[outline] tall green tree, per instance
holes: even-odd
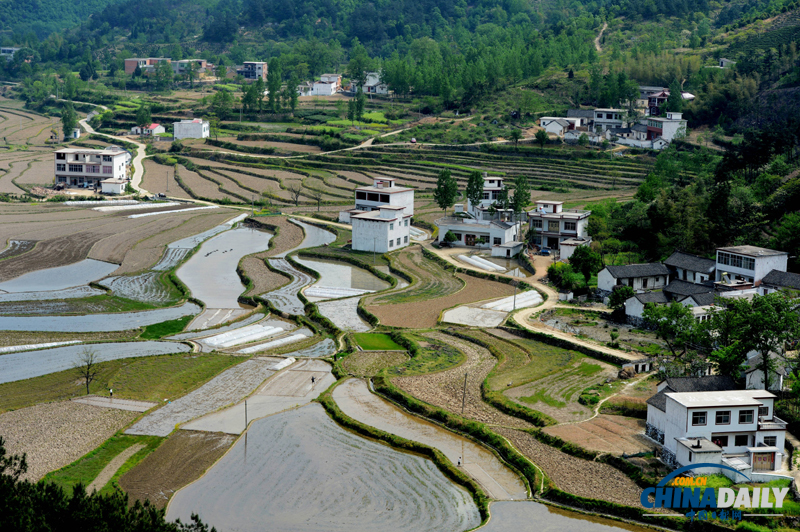
[[[78,125],[78,119],[71,102],[65,102],[61,112],[61,116],[62,128],[65,138],[69,138],[71,136],[72,132]]]
[[[366,84],[367,74],[372,67],[372,62],[365,47],[355,38],[350,51],[350,58],[346,70],[348,76],[356,89]]]
[[[149,107],[141,103],[137,110],[135,118],[137,126],[144,127],[151,124],[152,122],[151,112]]]
[[[356,121],[363,121],[363,117],[365,109],[366,103],[366,96],[360,86],[357,91],[355,102],[356,102]]]
[[[444,169],[439,172],[436,188],[433,193],[433,197],[438,206],[444,210],[446,215],[447,209],[453,206],[458,197],[458,185],[456,180],[451,174],[450,169]]]
[[[569,262],[572,266],[574,270],[579,272],[584,276],[587,287],[592,276],[600,271],[603,267],[602,259],[599,253],[593,250],[588,246],[579,246],[569,258]]]
[[[683,102],[681,84],[676,78],[669,86],[670,94],[664,105],[664,110],[670,112],[682,112],[683,108]]]
[[[519,175],[514,180],[514,193],[511,199],[511,207],[518,219],[521,214],[530,204],[531,188],[527,176]]]
[[[469,174],[466,187],[466,198],[469,202],[472,208],[473,213],[477,212],[477,207],[483,199],[483,195],[484,179],[480,171],[474,171]]]
[[[155,71],[156,87],[157,85],[158,90],[165,90],[169,88],[172,83],[174,75],[172,68],[166,61],[161,61],[156,64]]]
[[[269,92],[268,97],[268,105],[271,112],[276,114],[279,110],[279,98],[282,82],[282,65],[279,58],[275,57],[268,63],[267,84],[267,88]]]
[[[685,306],[678,302],[674,301],[668,304],[658,305],[648,302],[643,312],[643,318],[655,329],[657,334],[666,344],[673,358],[680,359],[687,354],[690,344],[695,340],[697,333],[696,322],[689,307]]]
[[[544,147],[549,140],[549,134],[543,129],[541,129],[536,132],[535,137],[536,141],[540,144],[542,151],[544,151]]]
[[[259,113],[263,111],[264,98],[264,94],[266,86],[262,78],[260,77],[252,84],[256,106]]]
[[[288,82],[288,86],[291,91],[289,94],[289,105],[293,113],[294,113],[297,107],[299,94],[297,88],[300,83],[300,81],[296,74],[292,74]],[[338,104],[337,109],[338,111]]]
[[[225,120],[229,117],[233,104],[233,96],[228,90],[219,90],[214,96],[212,100],[211,107],[212,113],[217,116],[221,120]]]

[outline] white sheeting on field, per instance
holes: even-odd
[[[112,212],[124,210],[132,210],[154,208],[164,208],[182,205],[180,202],[165,202],[161,203],[143,203],[128,205],[120,205],[96,207],[92,209],[99,212]]]
[[[516,309],[532,307],[541,304],[543,300],[541,295],[535,290],[521,293],[516,295],[516,302],[513,295],[499,300],[482,305],[482,308],[508,312]]]
[[[477,255],[473,255],[471,258],[479,264],[483,265],[484,269],[488,269],[493,268],[497,271],[503,272],[507,270],[504,267],[500,266]]]
[[[458,259],[477,268],[493,272],[501,271],[501,268],[494,265],[488,266],[480,262],[474,257],[469,257],[465,255],[458,255]]]
[[[0,354],[32,350],[43,349],[60,346],[81,343],[80,339],[72,341],[53,342],[47,343],[10,346],[0,348]]]
[[[316,285],[306,289],[303,293],[307,297],[312,297],[328,299],[334,299],[355,296],[374,292],[373,290],[369,290],[352,288],[321,286],[316,286]]]
[[[108,200],[104,201],[68,201],[64,202],[64,205],[73,206],[85,206],[89,205],[96,206],[99,204],[106,205],[131,205],[140,203],[136,200]]]
[[[204,339],[203,343],[213,347],[224,348],[230,347],[241,344],[253,342],[258,340],[286,332],[282,327],[280,327],[258,324],[254,324],[243,328],[230,331]]]
[[[254,353],[296,342],[308,338],[306,335],[298,333],[285,337],[281,338],[262,344],[250,347],[237,351],[240,354],[247,354]]]
[[[220,207],[216,206],[205,206],[203,207],[198,207],[186,209],[175,210],[146,213],[130,215],[127,217],[130,219],[151,216],[166,214],[175,213],[182,213],[199,210],[216,209]]]

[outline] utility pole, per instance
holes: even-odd
[[[247,418],[247,404],[246,399],[244,404],[245,408],[245,430],[246,430],[248,425]]]
[[[512,284],[513,284],[515,289],[514,293],[513,302],[513,307],[512,311],[515,310],[516,310],[516,298],[518,282],[517,281],[513,281]]]
[[[462,418],[464,417],[465,405],[466,390],[468,374],[466,371],[465,374],[464,385],[462,395],[462,409],[461,414]],[[462,453],[461,458],[462,464],[466,464],[464,444],[464,439],[462,436]]]

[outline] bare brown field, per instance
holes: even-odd
[[[262,193],[267,192],[271,194],[287,201],[291,200],[290,193],[286,190],[280,188],[280,184],[276,181],[269,179],[261,178],[250,175],[238,173],[234,170],[227,170],[219,169],[218,172],[224,175],[238,180],[244,185],[257,190]]]
[[[106,235],[100,233],[80,233],[40,242],[29,252],[14,258],[0,262],[0,279],[7,280],[32,271],[75,263],[86,258],[89,251],[94,244]]]
[[[229,209],[221,209],[210,211],[193,211],[195,215],[176,227],[144,239],[134,246],[132,250],[127,253],[120,268],[113,273],[117,275],[136,272],[149,268],[158,262],[162,256],[166,245],[186,237],[201,233],[224,222],[234,216],[235,212]],[[182,215],[169,215],[173,217]]]
[[[350,171],[344,170],[337,170],[336,172],[340,175],[347,179],[352,179],[358,182],[358,184],[347,181],[352,185],[358,186],[367,185],[372,185],[372,179],[364,174],[359,172]]]
[[[232,140],[237,144],[245,146],[266,147],[271,147],[281,150],[302,153],[320,153],[323,151],[318,146],[292,143],[288,137],[286,142],[264,141],[254,141]]]
[[[0,432],[6,440],[6,448],[10,454],[18,454],[27,453],[28,471],[23,478],[35,482],[51,471],[56,470],[71,463],[98,446],[139,415],[138,413],[96,407],[69,401],[43,404],[4,413],[0,417]]]
[[[238,201],[237,199],[229,196],[219,191],[219,186],[213,182],[203,178],[195,172],[189,170],[182,166],[178,167],[178,176],[186,186],[198,196],[215,200],[220,200],[227,198],[233,201]]]
[[[620,416],[600,414],[593,419],[579,423],[547,427],[543,430],[549,434],[556,436],[590,450],[615,454],[620,454],[624,453],[633,454],[652,450],[652,444],[645,439],[644,434],[645,420]]]
[[[0,193],[8,193],[19,194],[26,192],[12,181],[29,168],[30,162],[28,161],[14,161],[9,166],[9,170],[4,173],[0,178]]]
[[[230,193],[250,199],[255,199],[260,195],[251,191],[241,187],[229,177],[216,172],[211,172],[207,170],[202,171],[202,175],[212,178],[222,183],[223,188]],[[236,201],[242,201],[241,199],[234,197],[232,198]]]
[[[16,178],[16,182],[21,184],[52,185],[54,182],[54,175],[52,156],[30,162],[30,167],[23,172]]]
[[[486,280],[459,273],[455,275],[465,283],[465,287],[454,294],[439,298],[395,304],[369,305],[368,310],[379,318],[382,325],[421,329],[436,327],[441,312],[447,308],[479,301],[513,295],[514,288],[508,285],[493,281]]]
[[[248,277],[252,280],[253,284],[252,288],[245,293],[245,295],[259,295],[276,289],[289,283],[290,279],[272,271],[267,268],[264,259],[257,256],[248,256],[242,260],[241,265]]]
[[[370,377],[378,375],[382,370],[399,365],[407,361],[409,357],[405,352],[395,351],[358,351],[346,357],[343,361],[343,366],[347,372],[353,375],[361,377]]]
[[[265,253],[266,256],[274,256],[299,246],[304,238],[304,233],[300,226],[289,221],[288,218],[282,216],[280,217],[274,217],[266,218],[266,223],[279,227],[278,235],[274,237],[273,244],[270,250]]]
[[[641,489],[628,477],[616,468],[606,464],[585,460],[569,455],[539,441],[533,436],[522,431],[495,426],[494,431],[506,438],[523,454],[540,467],[559,489],[582,497],[595,498],[629,506],[640,507],[640,499]],[[607,488],[614,485],[614,489]]]
[[[466,355],[466,361],[461,365],[454,368],[426,375],[393,378],[392,382],[408,393],[422,400],[460,415],[464,404],[464,416],[487,424],[518,428],[528,428],[533,427],[528,422],[502,413],[482,401],[481,386],[484,380],[497,361],[488,350],[466,341],[441,333],[430,333],[425,335],[455,348]],[[462,404],[465,372],[467,374],[466,399]]]
[[[174,214],[162,217],[144,217],[143,220],[150,220],[146,223],[139,224],[119,233],[113,234],[97,242],[89,252],[88,257],[118,264],[122,264],[127,253],[140,241],[152,235],[178,227],[194,216],[193,212],[184,214]],[[128,222],[136,220],[125,220]]]
[[[158,164],[148,158],[144,162],[145,173],[141,185],[147,191],[153,193],[164,193],[171,197],[190,199],[192,198],[187,192],[183,190],[174,178],[173,169],[167,166]]]
[[[166,439],[158,448],[138,464],[119,478],[119,485],[130,497],[131,503],[137,500],[148,500],[158,508],[164,508],[174,492],[197,479],[222,456],[235,441],[235,436],[226,434],[179,430]]]

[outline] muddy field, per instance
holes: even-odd
[[[358,351],[344,358],[342,365],[347,372],[353,375],[361,377],[377,376],[382,370],[399,365],[409,360],[409,356],[405,352],[395,351]]]
[[[174,177],[174,172],[173,168],[159,164],[147,158],[144,162],[145,173],[142,180],[141,186],[150,193],[163,193],[171,197],[191,199],[191,197],[186,191],[182,189]]]
[[[177,301],[179,298],[177,294],[167,288],[159,279],[160,274],[156,272],[149,272],[143,274],[132,276],[128,276],[114,277],[103,280],[102,284],[112,290],[117,296],[138,301],[161,304]]]
[[[288,284],[278,289],[266,293],[263,297],[279,310],[291,314],[304,314],[304,305],[297,296],[298,292],[304,287],[315,281],[311,276],[298,270],[284,259],[269,259],[270,265],[275,269],[286,273],[292,276],[292,281]]]
[[[27,453],[29,470],[23,478],[36,482],[47,473],[69,464],[95,448],[135,418],[139,413],[96,407],[68,401],[57,403],[43,404],[5,413],[0,416],[0,433],[6,441],[6,449],[9,454],[18,454]]]
[[[253,422],[246,436],[240,437],[235,446],[199,480],[176,493],[168,506],[167,519],[187,520],[194,511],[208,524],[242,532],[264,530],[264,523],[277,530],[289,531],[354,532],[380,530],[407,531],[453,531],[473,528],[481,522],[478,512],[468,493],[452,484],[431,462],[361,438],[338,427],[319,405],[313,404]]]
[[[633,454],[652,451],[653,444],[644,437],[645,420],[614,415],[601,414],[591,420],[573,424],[548,427],[542,430],[548,433],[576,444],[586,449],[615,454]]]
[[[119,485],[127,493],[131,500],[148,500],[158,508],[164,508],[174,492],[197,479],[226,452],[235,441],[235,437],[225,434],[180,430],[168,438],[153,452],[133,468],[119,478]]]
[[[422,400],[453,412],[460,414],[462,407],[462,395],[464,387],[464,374],[468,373],[464,416],[492,425],[501,425],[513,427],[527,428],[532,427],[529,423],[502,413],[483,402],[480,390],[481,385],[488,373],[497,362],[488,350],[466,341],[441,333],[431,333],[426,336],[458,349],[467,357],[465,363],[455,368],[427,375],[393,378],[392,382],[408,393]]]
[[[340,299],[317,303],[317,306],[321,314],[329,319],[340,329],[344,331],[367,332],[373,328],[358,315],[357,308],[360,297],[352,297],[354,298]]]

